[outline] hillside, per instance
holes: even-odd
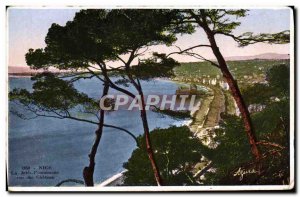
[[[288,54],[269,53],[265,53],[261,54],[252,56],[236,56],[226,57],[224,58],[228,61],[233,61],[250,60],[254,60],[258,59],[263,60],[285,60],[290,59],[290,55]]]
[[[235,77],[240,82],[251,79],[251,81],[264,79],[264,72],[274,65],[283,64],[283,63],[288,64],[290,60],[244,60],[242,61],[227,61],[230,70]],[[181,66],[175,68],[175,73],[177,77],[188,78],[193,78],[191,79],[200,78],[214,78],[221,77],[221,73],[220,73],[219,69],[212,65],[208,62],[192,62],[190,63],[182,63]]]

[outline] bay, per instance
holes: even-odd
[[[66,119],[62,120],[51,118],[39,117],[28,120],[24,120],[20,118],[13,113],[9,112],[8,146],[8,174],[9,186],[54,186],[61,181],[67,179],[76,179],[83,180],[82,175],[83,168],[88,165],[88,155],[95,137],[94,132],[98,126],[87,123]],[[105,128],[96,157],[96,164],[94,176],[95,184],[99,183],[123,170],[122,164],[129,159],[132,152],[136,147],[135,142],[129,135],[115,129]],[[118,110],[118,111],[107,113],[105,118],[106,123],[125,128],[137,136],[143,134],[143,129],[139,114],[139,111]],[[174,94],[179,85],[173,82],[165,80],[152,80],[150,81],[141,81],[145,95],[154,94],[160,95],[165,94],[171,95]],[[36,169],[42,166],[51,166],[52,170],[58,172],[53,179],[20,179],[11,173],[16,172],[21,173],[23,166],[27,166]],[[102,84],[97,78],[85,80],[79,80],[74,85],[78,90],[85,93],[94,98],[99,98],[102,91]],[[186,121],[180,121],[149,111],[147,113],[150,130],[157,128],[166,128],[172,125],[182,125]],[[24,88],[32,92],[32,82],[30,78],[22,77],[9,77],[9,89],[18,88]],[[10,102],[9,105],[9,111],[14,109],[25,110],[20,106]],[[115,90],[110,90],[109,94],[117,94]],[[129,86],[127,89],[134,92],[133,88]],[[115,76],[114,81],[118,79]]]

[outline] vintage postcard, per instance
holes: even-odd
[[[294,190],[295,177],[294,171],[295,101],[294,28],[293,7],[216,8],[188,7],[134,7],[26,7],[8,6],[6,11],[8,40],[7,49],[8,86],[7,173],[8,192],[33,191],[194,191]]]

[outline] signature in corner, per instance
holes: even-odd
[[[244,175],[249,174],[253,174],[258,173],[258,171],[254,169],[246,170],[245,170],[240,167],[233,175],[234,176],[240,176],[239,179],[241,181],[243,180],[244,176]]]

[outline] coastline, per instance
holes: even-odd
[[[196,134],[196,132],[193,132],[192,127],[194,123],[197,127],[201,126],[200,124],[199,126],[195,120],[197,118],[197,113],[203,113],[202,111],[200,112],[202,106],[202,102],[209,99],[205,98],[208,96],[204,96],[204,98],[201,98],[190,112],[191,116],[191,118],[187,120],[178,120],[174,125],[178,127],[181,126],[188,126],[193,133]],[[126,171],[127,170],[123,170],[123,171],[114,175],[98,184],[94,187],[116,186],[119,184],[121,184],[124,178],[124,174]],[[157,78],[154,80],[162,81],[173,82],[177,84],[189,85],[189,83],[178,81],[173,80],[171,79]],[[197,84],[197,88],[199,85],[200,87],[208,92],[209,92],[213,91],[207,87]],[[204,116],[207,116],[208,111],[206,112]],[[202,126],[203,126],[204,122],[202,122]]]
[[[34,75],[18,75],[12,74],[8,74],[8,78],[30,78]]]
[[[209,100],[210,96],[207,96],[206,94],[202,96],[201,97],[190,111],[191,118],[185,119],[181,119],[174,121],[173,125],[178,127],[183,126],[188,126],[192,132],[192,129],[191,129],[193,125],[200,126],[205,122],[202,121],[200,125],[199,122],[193,120],[196,119],[198,114],[202,114],[202,116],[206,116],[208,112],[204,114],[203,113],[203,109],[202,109],[207,100]],[[120,172],[97,184],[97,187],[108,186],[116,182],[121,183],[117,182],[122,178],[124,172],[124,168],[123,171]],[[157,79],[155,80],[161,81],[165,81],[169,83],[182,84],[188,86],[189,86],[189,83],[167,79]],[[204,89],[211,93],[211,89],[205,86],[203,86],[197,83],[197,87],[201,86],[201,89]],[[12,78],[29,78],[33,76],[31,76],[9,76]],[[196,136],[196,131],[192,133]]]

